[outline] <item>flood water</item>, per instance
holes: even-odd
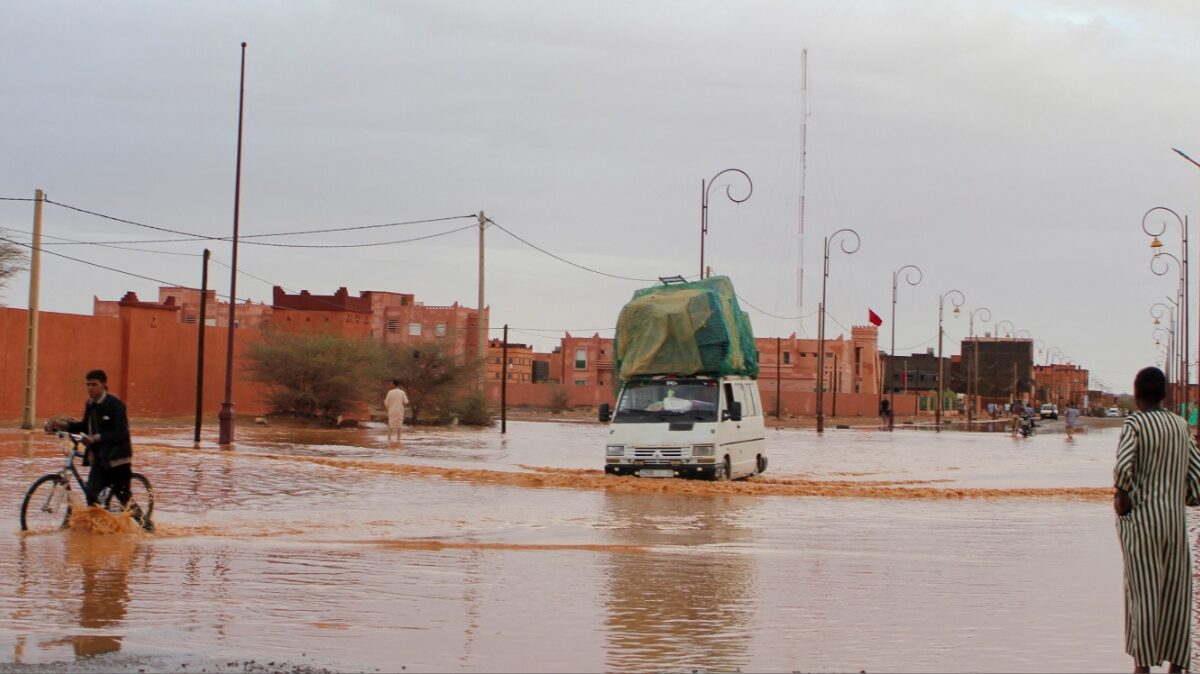
[[[156,534],[94,534],[81,527],[40,535],[21,535],[17,514],[27,484],[62,465],[60,440],[0,430],[0,660],[8,670],[54,662],[73,670],[230,670],[250,659],[343,670],[472,671],[1126,671],[1132,664],[1123,651],[1121,566],[1109,495],[1116,430],[1095,430],[1069,442],[1054,432],[1018,440],[1003,434],[850,431],[768,430],[769,473],[740,484],[605,477],[600,473],[606,429],[598,424],[510,422],[507,437],[492,429],[408,429],[403,449],[388,448],[385,428],[319,431],[240,427],[236,449],[192,448],[188,427],[135,428],[135,469],[151,478],[157,491]]]

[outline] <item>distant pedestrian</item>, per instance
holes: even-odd
[[[891,414],[889,398],[884,398],[880,400],[879,411],[880,416],[884,422],[887,422]]]
[[[1179,672],[1190,663],[1190,633],[1192,596],[1190,554],[1184,507],[1200,505],[1200,451],[1191,437],[1185,420],[1160,406],[1166,394],[1166,377],[1160,369],[1151,367],[1139,371],[1134,382],[1135,403],[1139,411],[1124,420],[1114,468],[1114,508],[1117,514],[1117,528],[1124,564],[1125,624],[1125,648],[1135,661],[1135,672],[1149,672],[1149,668],[1168,660],[1171,672]]]
[[[1016,400],[1010,405],[1011,423],[1011,433],[1015,436],[1019,428],[1019,425],[1024,413],[1024,407],[1020,400]]]
[[[402,432],[406,405],[410,402],[407,395],[400,385],[400,381],[393,379],[392,386],[385,398],[384,405],[388,418],[388,442],[392,443],[392,437],[394,432],[398,446],[402,443]]]
[[[1070,402],[1064,415],[1067,438],[1069,439],[1073,438],[1074,430],[1080,413],[1074,403],[1075,402]]]

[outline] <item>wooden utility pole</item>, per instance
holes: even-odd
[[[777,353],[776,386],[775,415],[777,419],[781,418],[781,367],[782,363],[781,352],[781,337],[776,337]]]
[[[477,321],[477,356],[479,360],[477,378],[478,391],[485,393],[485,381],[487,346],[487,333],[484,321],[485,293],[485,234],[486,220],[485,213],[481,210],[478,215],[479,236],[478,255],[478,298]]]
[[[24,397],[24,401],[21,428],[28,430],[33,429],[36,416],[36,389],[38,365],[38,341],[40,274],[40,258],[42,215],[42,210],[45,194],[38,188],[35,192],[34,209],[34,222],[30,270],[28,321]]]
[[[501,399],[500,403],[501,411],[501,430],[502,434],[506,433],[506,393],[509,370],[507,355],[508,345],[508,324],[503,325],[503,336],[501,362]]]
[[[205,348],[205,332],[207,317],[206,307],[207,303],[208,269],[211,252],[206,248],[203,253],[201,290],[200,295],[200,305],[198,321],[198,337],[197,370],[194,436],[194,444],[198,447],[200,442],[202,421]]]
[[[837,401],[839,373],[838,368],[838,354],[835,352],[833,356],[833,367],[832,380],[830,388],[832,392],[832,416],[836,418],[837,416]]]

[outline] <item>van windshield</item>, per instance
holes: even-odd
[[[614,418],[614,423],[647,423],[682,420],[716,422],[719,388],[715,380],[667,380],[627,384],[623,390]]]

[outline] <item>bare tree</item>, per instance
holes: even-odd
[[[20,272],[27,269],[27,256],[23,248],[13,243],[6,241],[0,241],[0,291],[4,288],[12,278]]]

